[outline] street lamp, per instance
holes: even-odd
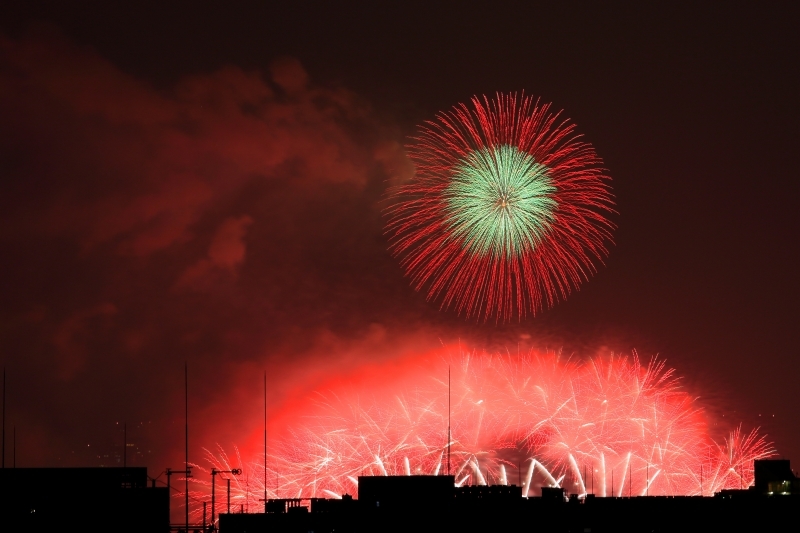
[[[233,469],[225,471],[212,468],[211,474],[212,476],[212,496],[211,529],[216,531],[215,514],[216,509],[215,506],[215,480],[217,474],[229,473],[233,475],[241,475],[241,469]],[[230,484],[228,479],[228,507],[230,503]]]

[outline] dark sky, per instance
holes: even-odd
[[[560,347],[579,358],[610,350],[662,356],[719,419],[765,429],[780,453],[800,464],[800,436],[795,389],[800,369],[797,148],[800,137],[798,10],[794,3],[704,6],[648,3],[637,8],[599,4],[465,3],[260,3],[247,7],[201,7],[196,3],[4,2],[0,14],[0,356],[9,373],[7,422],[17,427],[18,465],[96,465],[98,450],[118,445],[123,420],[152,470],[181,464],[183,362],[190,368],[193,448],[249,439],[260,413],[261,374],[266,367],[274,406],[328,374],[460,339],[479,348]],[[579,292],[537,317],[506,325],[473,323],[439,309],[409,287],[382,234],[386,188],[412,171],[402,147],[419,123],[476,94],[523,90],[550,102],[572,119],[606,162],[617,203],[615,243],[606,264]]]

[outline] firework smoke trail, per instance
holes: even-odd
[[[452,366],[452,470],[457,485],[522,483],[524,495],[538,495],[538,486],[563,486],[569,493],[612,495],[612,478],[616,480],[614,495],[710,495],[722,489],[749,486],[753,480],[752,460],[771,456],[774,450],[756,430],[746,434],[736,428],[720,446],[708,434],[706,416],[696,399],[683,390],[674,372],[657,359],[643,366],[634,352],[630,358],[612,355],[581,362],[562,357],[556,352],[532,353],[521,356],[469,353],[445,356],[419,371],[377,380],[372,386],[344,386],[318,395],[286,437],[276,440],[270,459],[268,497],[338,497],[343,494],[357,494],[358,475],[440,474],[446,471],[447,365]],[[262,460],[234,466],[221,448],[207,458],[212,466],[221,469],[239,466],[251,472],[232,481],[233,502],[260,509],[264,474]]]
[[[471,105],[461,104],[424,125],[408,150],[417,170],[412,181],[394,191],[387,229],[393,254],[399,257],[416,290],[426,289],[429,299],[440,299],[442,308],[455,308],[459,314],[503,321],[536,312],[566,297],[595,271],[594,261],[603,261],[613,226],[605,217],[612,211],[613,202],[602,162],[590,145],[579,141],[573,125],[530,97],[518,94],[498,94],[494,99],[473,97]]]

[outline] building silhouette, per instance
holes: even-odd
[[[454,476],[359,476],[359,498],[346,494],[339,499],[323,498],[270,499],[265,502],[266,512],[220,514],[218,533],[332,533],[396,531],[457,531],[461,533],[496,531],[571,532],[590,533],[617,532],[621,533],[719,531],[800,531],[800,481],[793,473],[787,460],[755,461],[755,484],[747,489],[721,491],[713,497],[685,496],[604,497],[568,495],[562,488],[543,488],[540,497],[523,498],[521,486],[507,485],[454,487]],[[186,529],[184,524],[169,525],[169,495],[166,488],[149,486],[145,467],[128,468],[0,468],[0,527],[4,531],[166,532]],[[202,524],[191,524],[190,531],[202,531]],[[213,532],[212,525],[207,523],[206,532]]]
[[[313,533],[396,531],[454,531],[463,532],[510,531],[603,533],[753,531],[800,531],[800,486],[787,461],[764,460],[755,463],[756,485],[745,490],[723,491],[713,497],[677,496],[604,497],[568,495],[560,488],[543,488],[541,497],[522,498],[522,488],[512,485],[454,487],[454,476],[363,476],[358,478],[359,499],[346,494],[340,499],[268,499],[265,514],[220,514],[219,533],[271,532],[292,533]]]
[[[8,468],[0,469],[0,531],[37,532],[77,531],[96,532],[169,532],[169,496],[165,487],[156,488],[147,484],[147,469],[143,467],[129,468],[108,467],[104,468]]]

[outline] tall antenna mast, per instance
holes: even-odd
[[[267,373],[265,369],[264,374],[264,515],[267,511]]]
[[[188,454],[189,456],[188,436],[189,432],[188,417],[188,362],[185,362],[185,472],[185,513],[186,531],[189,532],[189,491],[188,489],[189,469]]]
[[[123,468],[127,468],[127,431],[126,422],[124,422],[123,427],[124,436],[123,441]]]
[[[5,469],[5,424],[6,402],[6,370],[4,365],[3,374],[3,396],[2,419],[2,468]]]
[[[449,476],[451,473],[451,406],[451,382],[450,365],[448,365],[448,425],[447,446],[448,446],[447,453],[447,475]]]

